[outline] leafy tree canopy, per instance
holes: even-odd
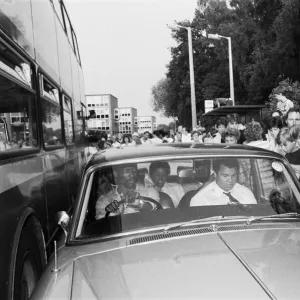
[[[209,99],[229,97],[228,43],[226,39],[212,40],[203,37],[202,32],[215,33],[232,38],[232,46],[235,98],[236,104],[262,104],[268,101],[269,96],[273,89],[282,81],[287,78],[292,82],[300,81],[300,0],[233,0],[229,1],[221,0],[199,0],[198,7],[191,23],[187,21],[177,22],[183,26],[192,26],[193,50],[197,112],[197,117],[201,116],[204,109],[204,100]],[[171,60],[167,66],[166,76],[157,83],[152,89],[152,104],[155,110],[163,112],[167,116],[177,116],[181,125],[191,126],[191,105],[188,48],[188,36],[185,28],[177,31],[173,30],[172,35],[177,43],[176,47],[171,48]]]

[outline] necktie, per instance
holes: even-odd
[[[231,192],[222,192],[227,196],[228,196],[230,201],[236,203],[240,203],[238,200],[231,195]]]
[[[229,197],[230,202],[235,204],[239,206],[238,207],[243,209],[246,210],[251,210],[251,206],[250,205],[242,204],[234,197],[232,196],[230,192],[223,192],[225,195]]]

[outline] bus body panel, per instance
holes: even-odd
[[[6,35],[10,38],[29,54],[31,58],[35,58],[34,49],[34,38],[32,25],[32,21],[31,0],[15,0],[13,6],[11,1],[1,1],[0,10],[0,27]]]
[[[16,233],[18,228],[23,221],[22,216],[24,215],[24,211],[30,208],[35,213],[46,233],[47,221],[47,214],[44,191],[44,178],[42,157],[38,156],[25,160],[18,160],[5,165],[0,166],[0,177],[6,181],[6,184],[0,195],[0,211],[5,213],[0,213],[0,223],[3,227],[0,233],[1,244],[0,251],[0,270],[1,274],[0,287],[0,299],[8,299],[11,274],[13,266],[14,254],[17,250],[13,243],[16,238]]]
[[[34,214],[41,225],[47,243],[56,226],[55,215],[59,210],[69,210],[76,195],[82,170],[86,162],[87,147],[84,142],[84,136],[85,124],[83,119],[85,106],[83,75],[76,46],[72,47],[69,33],[70,25],[63,29],[62,19],[58,20],[53,8],[59,9],[60,2],[56,0],[54,8],[50,0],[16,0],[12,1],[2,1],[0,8],[0,43],[6,43],[10,45],[9,50],[16,53],[20,58],[26,62],[31,70],[32,78],[31,84],[27,86],[25,81],[19,82],[17,77],[12,78],[4,67],[4,74],[0,74],[0,86],[7,87],[0,96],[0,118],[6,118],[10,139],[16,131],[17,125],[12,131],[12,124],[11,117],[20,118],[18,130],[16,137],[18,140],[22,133],[24,140],[31,135],[38,134],[36,144],[29,144],[30,153],[20,148],[20,152],[10,154],[9,148],[0,149],[0,211],[0,226],[5,229],[0,231],[1,244],[0,249],[0,299],[11,299],[12,295],[13,269],[19,240],[26,217],[30,214]],[[42,103],[53,101],[43,94],[42,80],[48,81],[59,91],[59,95],[61,111],[62,137],[62,148],[56,149],[51,149],[45,140],[44,131]],[[68,97],[72,105],[72,118],[74,129],[75,143],[71,145],[66,145],[64,130],[64,95]],[[28,116],[28,122],[22,112],[21,107],[26,107]],[[0,69],[4,66],[2,61],[0,55]],[[70,37],[76,37],[73,31]],[[9,80],[15,85],[9,85]],[[37,115],[32,117],[35,110]],[[23,88],[16,88],[17,84]],[[24,125],[28,123],[29,129]],[[53,130],[58,129],[53,126]]]
[[[81,98],[80,95],[80,86],[79,81],[78,68],[79,68],[77,60],[74,53],[72,52],[70,53],[72,72],[73,92],[73,97],[76,102],[80,103]]]
[[[65,149],[61,149],[47,154],[43,157],[45,169],[45,180],[46,198],[48,214],[49,229],[50,235],[56,227],[55,220],[55,215],[59,210],[63,210],[67,211],[69,209],[70,203],[68,196],[67,180],[66,173],[66,153]]]
[[[80,172],[79,158],[80,154],[76,148],[72,147],[72,148],[67,149],[66,153],[67,169],[67,178],[69,193],[69,198],[72,202],[75,200],[77,193],[79,185],[79,181],[81,173]]]
[[[56,33],[55,14],[52,8],[50,1],[32,0],[33,25],[34,31],[35,48],[36,56],[36,60],[40,67],[49,74],[52,79],[59,84],[59,70],[58,63],[57,42]]]
[[[60,83],[63,90],[67,92],[70,96],[72,96],[73,90],[73,86],[71,72],[72,72],[71,65],[70,52],[71,52],[68,40],[66,39],[66,35],[58,19],[56,19],[56,27],[57,37],[58,53],[59,67],[60,79]]]

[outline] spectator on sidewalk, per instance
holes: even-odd
[[[150,139],[150,135],[149,131],[145,131],[142,138],[141,137],[141,142],[144,146],[146,144],[150,144],[152,143]]]

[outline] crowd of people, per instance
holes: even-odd
[[[296,108],[292,107],[284,114],[279,110],[274,111],[270,117],[262,122],[253,121],[246,124],[241,124],[239,115],[234,113],[228,115],[217,120],[214,126],[194,128],[191,132],[180,125],[175,133],[172,129],[168,132],[161,130],[156,130],[151,133],[148,130],[141,134],[135,132],[131,135],[119,133],[114,135],[103,136],[98,142],[96,146],[98,150],[106,149],[111,147],[118,148],[130,147],[138,145],[145,145],[167,143],[214,143],[241,144],[258,147],[277,152],[286,157],[296,172],[296,174],[300,174],[300,110]]]

